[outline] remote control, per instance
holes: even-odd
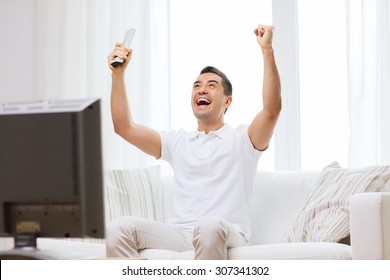
[[[135,30],[136,29],[132,28],[128,30],[127,30],[125,34],[125,39],[124,37],[123,43],[125,46],[125,47],[129,48],[131,44],[135,31]],[[116,67],[124,62],[123,58],[115,57],[111,64],[114,67]]]

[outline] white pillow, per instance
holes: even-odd
[[[292,228],[287,234],[287,242],[338,242],[349,235],[349,197],[357,193],[381,191],[390,177],[390,166],[382,165],[356,169],[342,169],[337,162],[333,162],[322,170],[316,180],[313,187],[305,199],[303,207],[298,213]]]

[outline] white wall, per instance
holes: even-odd
[[[0,0],[0,102],[5,101],[13,101],[30,100],[34,98],[36,85],[35,84],[35,55],[36,51],[35,46],[35,10],[36,0]]]

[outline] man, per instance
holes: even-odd
[[[123,65],[114,68],[110,65],[112,77],[111,109],[115,132],[127,141],[149,155],[168,161],[174,170],[175,182],[173,193],[174,207],[177,217],[166,224],[134,217],[122,217],[111,222],[107,230],[107,257],[126,257],[137,258],[139,250],[148,248],[165,249],[180,251],[195,249],[195,259],[227,259],[227,248],[247,245],[250,233],[249,206],[252,185],[260,154],[267,148],[281,110],[280,81],[274,57],[272,42],[273,28],[269,26],[259,25],[254,31],[263,54],[264,62],[263,94],[263,108],[254,118],[250,126],[240,126],[235,129],[224,123],[224,115],[232,101],[232,87],[230,82],[222,72],[213,67],[205,67],[194,82],[191,99],[192,109],[198,123],[198,129],[190,133],[183,130],[168,132],[159,132],[134,122],[128,104],[124,79],[125,70],[132,56],[132,50],[119,43],[108,57],[109,64],[117,56],[125,59]]]

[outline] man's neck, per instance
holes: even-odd
[[[204,131],[206,134],[211,131],[216,131],[220,129],[224,124],[224,121],[222,120],[214,123],[210,123],[202,122],[198,120],[198,130],[200,131]]]

